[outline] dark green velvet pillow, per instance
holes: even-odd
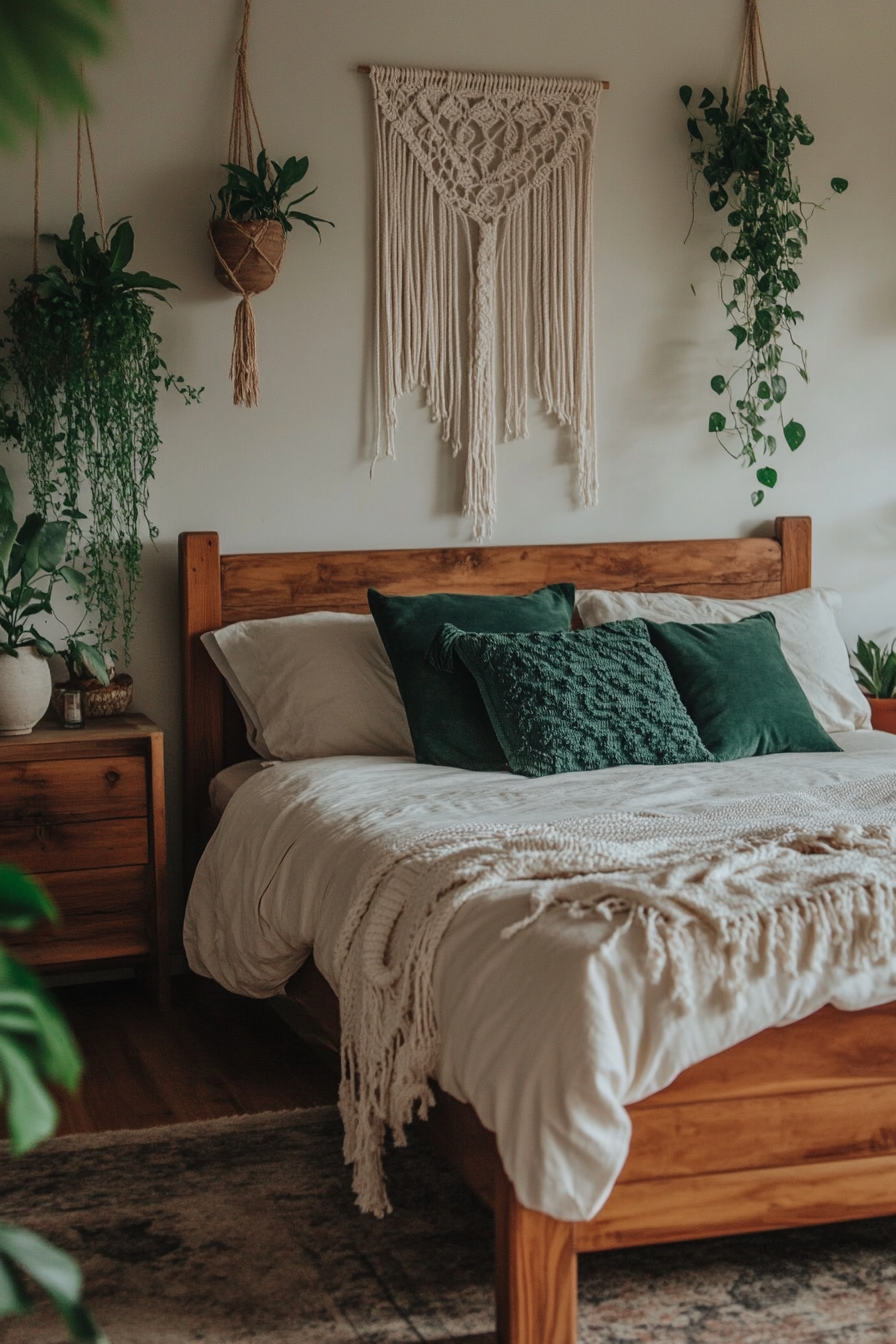
[[[730,624],[689,624],[645,622],[653,643],[665,659],[679,693],[707,748],[721,761],[766,754],[801,752],[835,752],[841,750],[822,728],[782,652],[774,615],[763,611]]]
[[[392,596],[368,589],[368,603],[397,678],[418,762],[477,770],[506,770],[505,754],[497,739],[472,675],[462,667],[457,675],[435,669],[426,659],[427,652],[440,627],[448,621],[470,631],[516,632],[569,630],[576,593],[573,584],[556,584],[522,596],[479,595],[439,593],[419,596]]]
[[[533,777],[631,764],[668,764],[712,760],[685,709],[663,659],[652,646],[644,622],[638,619],[574,631],[522,634],[473,634],[445,625],[430,650],[430,660],[439,666],[469,669],[475,679],[498,738],[513,772]]]

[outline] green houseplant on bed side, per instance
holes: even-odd
[[[716,213],[725,212],[726,230],[709,255],[719,268],[719,292],[737,352],[743,347],[745,357],[729,376],[718,374],[710,380],[714,394],[727,397],[728,412],[712,411],[707,425],[729,455],[755,468],[758,454],[773,455],[778,447],[778,433],[792,452],[801,447],[807,432],[793,417],[785,421],[782,404],[789,390],[785,370],[791,368],[808,383],[806,352],[794,334],[804,315],[794,305],[794,296],[801,283],[797,268],[808,240],[807,225],[817,206],[804,201],[790,163],[795,145],[811,146],[814,137],[801,117],[790,112],[788,94],[780,87],[775,94],[764,84],[747,92],[742,108],[733,107],[726,88],[719,97],[705,87],[698,106],[703,116],[688,116],[695,189],[700,178],[708,184],[710,205]],[[755,471],[759,487],[751,494],[754,506],[762,502],[766,488],[774,488],[778,472],[766,464]],[[691,105],[692,89],[683,85],[679,96],[687,109]],[[833,192],[842,193],[849,186],[844,178],[832,178]]]
[[[853,669],[857,682],[869,700],[873,728],[896,733],[896,639],[880,648],[874,641],[866,641],[859,636],[852,658],[855,665]]]
[[[134,233],[127,218],[116,222],[105,234],[86,234],[83,215],[77,214],[65,239],[54,235],[58,263],[27,277],[23,287],[13,286],[14,300],[6,311],[13,333],[3,344],[0,374],[5,387],[0,432],[9,445],[18,445],[26,455],[36,510],[69,526],[69,559],[82,559],[87,578],[82,595],[103,651],[116,650],[127,661],[134,629],[142,550],[141,527],[154,539],[158,531],[148,518],[148,497],[160,440],[155,414],[159,387],[176,388],[187,402],[197,400],[200,393],[169,372],[159,350],[161,339],[153,329],[153,310],[146,298],[163,298],[162,291],[178,287],[171,282],[141,271],[127,271],[134,249]]]
[[[31,513],[20,526],[15,519],[15,499],[5,470],[0,466],[0,735],[28,733],[47,708],[51,692],[51,679],[47,659],[57,650],[44,631],[33,624],[36,618],[55,615],[52,593],[57,582],[63,581],[75,598],[82,596],[86,582],[82,573],[63,563],[67,545],[68,525],[65,521],[49,522],[39,513]],[[96,650],[85,646],[87,661],[96,657]]]

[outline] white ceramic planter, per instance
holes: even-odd
[[[32,645],[19,648],[17,657],[0,653],[0,736],[22,735],[30,733],[49,705],[52,688],[52,681],[48,662]]]

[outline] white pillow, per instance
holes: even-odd
[[[840,595],[831,590],[811,588],[777,596],[750,600],[714,598],[673,593],[649,593],[584,590],[577,593],[577,608],[584,627],[640,617],[658,622],[697,623],[731,623],[758,612],[767,611],[774,613],[784,655],[826,732],[871,728],[869,703],[859,689],[850,670],[848,653],[833,612],[840,604]]]
[[[372,617],[332,612],[320,612],[263,620],[239,622],[202,636],[202,641],[242,710],[250,746],[265,759],[294,760],[341,755],[413,756],[414,750],[395,676]]]

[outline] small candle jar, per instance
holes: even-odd
[[[82,697],[80,690],[65,690],[62,697],[63,705],[63,724],[66,729],[80,729],[84,727],[84,719]]]

